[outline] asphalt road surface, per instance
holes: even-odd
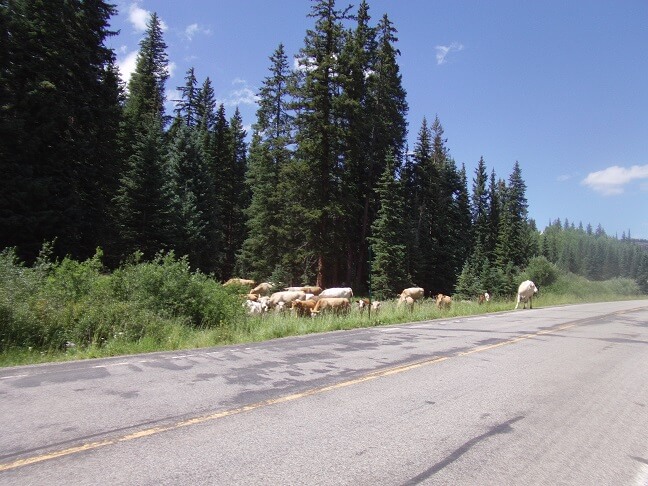
[[[266,343],[55,364],[0,369],[0,485],[188,484],[231,485],[509,485],[648,485],[648,300],[545,308],[274,340]]]

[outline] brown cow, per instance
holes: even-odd
[[[307,317],[311,315],[311,311],[316,307],[317,301],[313,300],[297,300],[292,302],[292,309],[296,312],[297,316],[302,317]]]
[[[478,304],[480,305],[486,302],[489,302],[490,300],[490,296],[488,292],[484,292],[486,293],[483,293],[478,296]]]
[[[317,302],[315,306],[311,311],[311,315],[314,316],[318,315],[325,310],[333,312],[337,314],[348,313],[350,309],[350,301],[346,298],[320,298]]]

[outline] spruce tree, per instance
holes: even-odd
[[[221,103],[216,110],[214,127],[210,135],[208,148],[206,152],[208,166],[214,182],[215,202],[216,211],[215,216],[219,239],[216,249],[215,275],[222,280],[226,280],[232,276],[232,270],[227,251],[229,247],[231,235],[231,224],[230,215],[234,203],[231,199],[234,173],[231,147],[232,149],[230,125],[227,119],[224,105]]]
[[[475,246],[480,246],[483,251],[486,247],[489,236],[490,229],[489,224],[489,211],[490,209],[488,187],[487,189],[488,178],[486,167],[483,157],[481,157],[475,170],[475,176],[473,180],[472,193],[472,217],[474,232],[474,240]]]
[[[409,170],[410,186],[408,205],[411,209],[410,216],[411,220],[410,225],[412,241],[411,247],[410,266],[414,283],[431,291],[430,285],[434,281],[436,272],[435,265],[438,243],[435,232],[435,220],[437,208],[435,204],[438,199],[439,187],[439,172],[434,160],[432,133],[424,117],[417,139],[412,158],[412,165]],[[433,291],[440,292],[439,288]]]
[[[285,254],[296,254],[297,250],[292,244],[294,231],[290,230],[287,221],[283,217],[289,205],[283,189],[285,169],[292,157],[289,147],[292,142],[292,128],[293,118],[289,108],[290,99],[289,88],[291,73],[284,47],[281,43],[270,57],[270,72],[259,91],[259,107],[256,114],[257,120],[253,127],[253,132],[249,155],[249,165],[246,174],[246,183],[250,193],[250,203],[246,212],[247,220],[247,235],[237,262],[237,268],[240,274],[249,275],[258,280],[266,280],[275,272],[284,274],[282,260]]]
[[[197,82],[193,66],[187,72],[185,78],[185,85],[177,88],[181,95],[181,99],[175,100],[176,104],[175,112],[177,117],[182,118],[187,127],[194,127],[198,124],[200,119],[197,105],[199,101],[199,90],[197,87]]]
[[[344,276],[340,275],[340,266],[347,261],[339,258],[346,253],[340,242],[344,241],[343,208],[341,202],[341,182],[343,175],[343,133],[339,121],[344,117],[338,94],[342,88],[341,83],[339,62],[344,36],[342,21],[348,18],[348,9],[343,11],[336,9],[334,0],[318,0],[313,3],[309,17],[315,18],[315,27],[308,30],[298,59],[301,77],[296,85],[295,96],[297,136],[296,135],[298,163],[292,168],[300,171],[294,183],[305,186],[307,197],[296,200],[295,211],[299,211],[307,218],[310,229],[308,240],[304,242],[316,263],[316,284],[323,287],[339,283]],[[294,188],[297,193],[303,188]]]
[[[372,160],[371,150],[372,146],[371,134],[374,121],[369,114],[370,104],[369,78],[373,75],[376,53],[375,29],[369,25],[370,18],[366,1],[360,3],[356,19],[356,27],[346,33],[340,56],[340,66],[338,76],[342,85],[339,102],[343,113],[339,124],[344,125],[343,138],[344,165],[341,194],[343,206],[345,210],[343,226],[346,230],[342,244],[346,249],[346,270],[345,281],[351,283],[357,288],[363,287],[366,280],[366,237],[369,231],[370,220],[374,215],[369,213],[375,211],[374,193],[373,188],[381,171],[374,174],[376,165]]]
[[[124,110],[128,129],[135,131],[141,130],[143,126],[150,126],[150,118],[160,119],[165,126],[167,120],[164,105],[166,99],[165,92],[165,85],[169,76],[168,69],[168,57],[166,53],[167,46],[163,38],[163,33],[160,20],[156,13],[152,13],[147,23],[147,29],[141,42],[136,62],[136,67],[128,84],[128,97],[126,101]]]
[[[213,247],[211,238],[214,224],[212,207],[213,201],[213,180],[200,143],[199,133],[182,122],[175,131],[174,137],[170,142],[167,163],[169,170],[169,192],[172,198],[172,208],[171,221],[173,229],[171,233],[174,237],[174,248],[179,255],[188,255],[190,264],[195,268],[199,268],[206,273],[210,272],[214,263]]]
[[[20,256],[33,259],[44,241],[57,238],[56,252],[82,257],[91,254],[104,233],[106,204],[104,187],[112,187],[110,165],[113,161],[109,148],[118,114],[116,78],[111,75],[114,53],[105,46],[105,40],[114,33],[108,29],[108,18],[115,12],[114,7],[100,0],[89,2],[73,1],[59,2],[13,0],[3,2],[0,14],[3,42],[0,57],[0,93],[2,105],[0,116],[0,170],[2,174],[0,191],[0,246],[18,246]]]
[[[406,248],[405,239],[407,231],[405,199],[403,195],[403,185],[396,179],[396,164],[393,155],[389,154],[386,161],[385,168],[376,189],[376,194],[380,204],[377,216],[372,225],[372,235],[369,239],[372,257],[369,287],[374,296],[379,299],[391,298],[402,290],[410,285],[411,280],[406,271]]]
[[[209,77],[207,77],[198,91],[196,95],[195,104],[195,115],[198,126],[202,131],[208,133],[213,130],[216,122],[216,116],[217,104],[214,91]]]
[[[453,292],[457,277],[470,250],[471,225],[470,220],[470,208],[465,204],[459,204],[463,194],[467,200],[467,189],[465,185],[465,176],[462,178],[445,144],[444,130],[437,116],[432,126],[433,140],[433,164],[438,175],[438,182],[432,186],[436,188],[436,193],[431,193],[435,210],[435,214],[432,223],[432,239],[436,241],[437,249],[433,255],[432,266],[436,271],[432,280],[427,284],[429,288],[448,294]]]
[[[496,260],[495,252],[497,244],[499,231],[499,227],[501,215],[501,203],[498,183],[494,169],[492,169],[490,177],[488,191],[488,204],[489,202],[487,220],[488,222],[487,227],[486,238],[484,242],[484,252],[487,257],[493,264]]]
[[[139,250],[149,259],[158,251],[170,248],[174,236],[171,225],[172,199],[167,183],[168,173],[163,163],[164,157],[164,137],[160,118],[148,117],[148,125],[144,124],[136,135],[131,155],[127,161],[127,168],[122,176],[117,194],[114,201],[115,207],[118,214],[117,222],[122,241],[122,252],[126,255]]]
[[[509,178],[509,182],[500,192],[502,212],[500,222],[496,252],[498,267],[504,267],[509,264],[516,268],[522,268],[527,262],[530,255],[530,246],[527,215],[529,211],[525,193],[526,186],[522,178],[519,164],[516,160],[514,168]]]
[[[118,190],[114,202],[115,210],[113,214],[114,223],[121,235],[121,250],[122,256],[140,249],[147,257],[164,248],[168,248],[175,235],[166,233],[173,227],[170,220],[171,212],[169,205],[172,201],[167,182],[168,169],[165,165],[164,128],[166,121],[164,105],[165,98],[164,89],[168,75],[167,66],[168,62],[159,18],[153,12],[147,24],[147,30],[140,44],[135,71],[128,85],[128,94],[124,107],[124,117],[120,130],[121,153],[125,163]]]
[[[207,230],[208,250],[201,266],[202,270],[209,273],[219,271],[222,260],[222,250],[224,239],[222,223],[220,219],[221,210],[218,191],[217,174],[214,170],[213,159],[213,154],[215,138],[215,129],[217,117],[217,104],[214,91],[209,76],[204,81],[196,96],[196,113],[198,136],[207,171],[206,178],[210,184],[205,196],[205,218],[209,223]]]
[[[249,206],[250,194],[245,182],[247,167],[247,144],[245,140],[247,134],[243,127],[243,122],[240,112],[237,107],[229,123],[230,156],[231,170],[230,192],[228,198],[230,203],[226,228],[226,275],[233,276],[237,255],[241,250],[247,234],[245,210]]]

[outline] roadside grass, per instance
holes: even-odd
[[[225,288],[211,277],[190,271],[186,260],[175,258],[172,254],[160,255],[150,262],[131,262],[108,275],[102,268],[99,254],[85,262],[76,262],[66,259],[60,262],[39,261],[33,268],[24,267],[11,252],[0,252],[0,367],[186,349],[193,349],[265,341],[288,336],[467,316],[513,310],[515,302],[512,296],[497,297],[482,305],[472,300],[455,299],[449,309],[437,309],[435,302],[428,298],[410,308],[397,305],[395,299],[383,302],[379,313],[362,313],[356,308],[344,316],[324,315],[313,318],[300,318],[288,312],[280,314],[272,312],[262,316],[248,316],[244,314],[242,290]],[[552,284],[541,288],[533,307],[547,307],[574,303],[648,298],[640,293],[636,282],[625,278],[595,283],[572,274],[560,274]]]

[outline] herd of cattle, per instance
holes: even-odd
[[[225,282],[225,286],[235,285],[250,289],[243,304],[249,315],[262,315],[272,310],[279,312],[290,310],[298,316],[303,317],[314,317],[326,312],[339,315],[348,314],[354,306],[363,314],[366,309],[370,313],[379,314],[383,302],[364,298],[353,300],[353,290],[349,287],[338,287],[323,289],[318,286],[287,287],[280,291],[274,291],[274,284],[267,282],[257,284],[252,280],[237,278],[233,278]],[[412,287],[403,290],[400,294],[397,303],[398,307],[405,306],[412,310],[415,304],[423,300],[425,292],[422,287]],[[515,310],[521,302],[526,309],[526,302],[532,309],[532,298],[539,290],[532,281],[528,280],[521,283],[518,290]],[[435,297],[437,309],[449,309],[452,304],[452,297],[438,293]],[[490,295],[486,292],[478,296],[478,304],[490,301]]]

